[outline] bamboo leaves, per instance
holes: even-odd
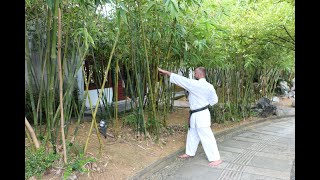
[[[166,10],[170,12],[171,16],[175,18],[178,18],[179,14],[180,14],[180,10],[178,4],[176,0],[166,0],[165,3]]]
[[[127,8],[123,2],[121,2],[117,3],[119,2],[115,3],[118,5],[116,5],[117,11],[117,18],[116,16],[118,27],[121,21],[125,23],[126,24],[128,24],[127,15],[125,14],[129,12]]]
[[[255,59],[250,56],[243,56],[245,57],[245,61],[244,68],[247,69],[251,69],[256,66],[254,65]]]
[[[46,0],[47,4],[48,5],[49,9],[53,10],[54,9],[54,2],[55,0]],[[57,0],[56,0],[57,1]]]
[[[204,49],[204,47],[209,48],[206,44],[206,40],[204,39],[200,39],[202,40],[195,40],[192,45],[197,48],[198,48],[199,51],[203,51]]]
[[[154,6],[156,6],[154,1],[150,1],[152,2],[148,2],[148,7],[146,9],[147,14],[149,12],[153,9],[156,7]]]
[[[88,32],[87,28],[79,28],[71,35],[74,36],[75,39],[80,38],[82,39],[84,44],[87,50],[88,49],[90,44],[92,46],[95,47],[95,44],[92,37],[91,36]]]

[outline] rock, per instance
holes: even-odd
[[[280,99],[279,98],[275,96],[275,97],[272,98],[272,102],[280,102]]]
[[[295,89],[295,78],[293,78],[291,82],[292,84],[291,91],[294,91]]]
[[[258,114],[261,114],[263,111],[263,109],[255,109],[257,108],[254,109],[252,110]]]
[[[56,170],[55,175],[61,175],[62,173],[62,168],[61,170],[60,168]]]
[[[288,93],[290,89],[286,81],[280,81],[279,86],[280,84],[281,93],[283,94],[287,94]]]
[[[259,99],[257,103],[257,106],[255,106],[259,109],[264,109],[266,106],[270,105],[270,100],[267,98],[263,97]]]
[[[96,169],[98,167],[96,163],[92,163],[93,170],[94,169]]]
[[[295,107],[295,100],[293,100],[292,105],[292,107]]]
[[[276,112],[276,116],[284,116],[285,114],[286,113],[282,110],[284,109],[281,109],[277,108]]]
[[[280,116],[293,115],[295,114],[295,108],[282,108],[278,107],[276,111],[276,116]]]
[[[77,180],[79,178],[74,174],[73,174],[69,176],[68,179],[69,180]]]
[[[291,91],[295,91],[295,85],[293,85],[290,90]]]
[[[287,93],[286,96],[286,97],[290,98],[293,97],[294,99],[295,95],[295,91],[291,91]]]
[[[271,102],[268,98],[264,97],[262,97],[262,99],[261,97],[254,108],[254,111],[258,113],[261,116],[265,118],[266,117],[271,116],[275,114],[276,114],[276,110],[277,108],[276,106],[271,104]],[[274,98],[272,98],[277,100],[280,101],[279,99],[280,98],[276,99],[278,97]]]
[[[146,135],[146,136],[148,139],[152,139],[150,134],[149,133],[148,131]]]
[[[276,111],[277,107],[273,105],[268,105],[270,106],[266,106],[263,110],[260,115],[265,118],[266,117],[271,116],[276,114]]]
[[[166,141],[164,139],[160,139],[161,143],[164,145],[166,145]]]

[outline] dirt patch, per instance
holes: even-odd
[[[173,113],[169,114],[167,122],[168,126],[171,127],[169,131],[163,131],[157,142],[153,138],[149,137],[146,138],[139,136],[129,127],[122,127],[120,131],[121,132],[117,138],[107,137],[106,139],[100,136],[101,141],[103,145],[101,154],[99,154],[99,150],[100,146],[96,132],[94,130],[88,145],[87,155],[93,157],[97,160],[95,163],[87,164],[85,167],[89,169],[90,173],[77,173],[76,176],[79,180],[90,179],[100,180],[111,179],[121,180],[122,179],[127,179],[156,161],[173,153],[185,146],[186,136],[186,132],[184,128],[187,122],[189,108],[175,108]],[[238,122],[234,122],[228,121],[223,124],[212,123],[212,129],[214,133],[216,133],[227,129],[254,121],[261,118],[248,118]],[[85,122],[81,124],[76,140],[80,144],[85,144],[91,124],[91,122]],[[55,180],[61,179],[61,171],[54,169],[48,174],[41,179],[48,180],[50,179]],[[292,99],[286,98],[281,98],[278,105],[291,106]],[[69,132],[73,132],[75,125],[71,125]],[[109,128],[108,129],[109,133],[113,134],[114,130]]]

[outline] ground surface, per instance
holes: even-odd
[[[171,127],[171,133],[164,131],[161,135],[158,142],[156,142],[151,138],[144,139],[142,136],[138,137],[133,130],[128,127],[121,128],[118,138],[107,137],[107,139],[101,138],[103,146],[101,155],[99,155],[99,142],[96,133],[93,132],[89,143],[87,152],[88,156],[95,157],[97,161],[94,163],[87,164],[85,167],[91,170],[89,173],[77,173],[72,176],[76,177],[80,180],[89,179],[101,180],[108,179],[114,180],[127,179],[154,162],[175,152],[185,146],[186,132],[183,127],[185,125],[188,114],[188,108],[175,108],[173,113],[169,114],[168,120],[167,122],[169,127]],[[250,118],[237,122],[227,122],[224,124],[213,124],[212,129],[214,133],[242,124],[257,120],[258,118]],[[81,124],[76,140],[80,144],[85,144],[91,124],[89,121],[88,121]],[[61,178],[62,171],[56,168],[49,171],[47,175],[43,176],[43,179],[47,180],[52,179],[52,180]],[[280,105],[287,106],[291,106],[292,102],[292,99],[285,98],[281,98]],[[114,129],[108,129],[109,134],[114,134]],[[73,132],[74,125],[71,125],[70,132]]]

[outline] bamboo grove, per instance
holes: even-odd
[[[221,123],[225,121],[236,121],[252,116],[251,106],[260,97],[273,97],[278,80],[291,80],[294,76],[295,33],[294,28],[294,1],[276,0],[253,1],[249,0],[204,0],[200,1],[194,0],[94,0],[26,0],[25,26],[26,104],[26,121],[30,122],[41,145],[51,147],[55,152],[59,145],[66,149],[65,139],[71,136],[74,141],[78,129],[69,133],[68,128],[74,118],[79,125],[84,115],[85,107],[85,99],[89,98],[92,123],[86,143],[90,143],[90,135],[98,131],[97,122],[102,116],[119,132],[126,116],[132,118],[131,126],[141,135],[151,135],[158,137],[162,127],[166,127],[169,120],[167,116],[173,109],[173,100],[177,87],[169,83],[169,79],[158,75],[157,66],[186,76],[197,66],[207,67],[207,79],[217,90],[219,102],[212,110],[212,121]],[[96,103],[102,105],[103,111],[93,104],[88,92],[90,81],[102,89],[108,86],[107,81],[111,73],[114,90],[112,95],[113,103],[108,102],[107,94],[100,91]],[[130,99],[126,105],[131,110],[118,112],[118,83],[124,81],[125,93]],[[77,84],[80,72],[83,72],[84,92],[80,99]],[[84,65],[86,60],[92,64],[89,75]],[[107,4],[109,8],[106,14],[103,10]],[[28,130],[26,136],[32,141]],[[67,163],[66,152],[63,161]]]

